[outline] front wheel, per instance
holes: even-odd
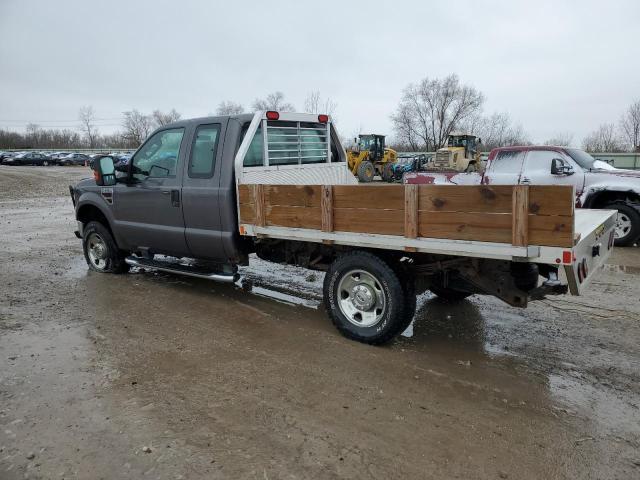
[[[640,235],[640,213],[632,206],[626,203],[616,202],[603,206],[603,208],[617,210],[618,212],[617,221],[615,231],[615,246],[631,246],[637,240]]]
[[[366,160],[361,162],[357,169],[357,175],[360,182],[367,183],[372,181],[375,175],[375,168],[372,162]]]
[[[91,270],[102,273],[126,273],[129,269],[129,265],[124,261],[124,256],[118,248],[109,230],[99,222],[90,222],[83,228],[83,250],[86,261]]]
[[[378,345],[388,342],[407,328],[412,319],[415,309],[410,306],[415,304],[415,294],[409,298],[413,290],[406,288],[399,274],[380,258],[368,252],[354,251],[338,257],[330,266],[324,279],[324,299],[330,318],[338,330],[348,338],[365,343]]]

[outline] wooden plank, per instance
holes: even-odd
[[[255,206],[255,225],[260,226],[265,226],[266,221],[265,214],[265,206],[264,189],[264,185],[260,184],[255,184],[257,185],[253,185],[253,202]]]
[[[419,185],[411,185],[409,184],[404,186],[405,190],[404,217],[405,221],[404,230],[404,236],[408,238],[416,238],[418,231],[418,190]]]
[[[419,198],[419,211],[477,212],[494,213],[511,213],[512,203],[512,186],[504,185],[495,186],[481,185],[420,185]]]
[[[541,215],[573,215],[575,207],[574,187],[569,185],[533,185],[529,187],[529,206],[528,210],[530,214]]]
[[[252,204],[245,204],[239,204],[240,218],[240,223],[253,224],[255,221],[255,206]]]
[[[276,205],[300,206],[315,207],[320,207],[321,201],[321,185],[265,185],[265,204]]]
[[[253,185],[245,184],[241,184],[238,186],[239,202],[241,204],[248,204],[253,203]]]
[[[403,210],[404,206],[404,190],[403,185],[397,184],[381,184],[365,185],[362,184],[358,185],[334,185],[334,208],[357,208],[382,209]]]
[[[552,246],[572,248],[574,239],[574,216],[556,216],[534,215],[530,214],[528,219],[529,225],[529,245]]]
[[[511,231],[512,215],[508,213],[500,214],[456,212],[424,212],[419,212],[419,236],[423,237],[492,242],[511,243]]]
[[[404,236],[404,216],[402,211],[394,210],[371,209],[359,208],[336,208],[334,203],[334,231],[365,233],[373,233]]]
[[[512,201],[513,205],[512,210],[512,245],[517,246],[528,246],[528,230],[529,186],[525,185],[517,185],[513,187]]]
[[[268,205],[266,209],[266,224],[270,226],[276,226],[294,228],[303,228],[320,230],[322,228],[321,213],[320,207],[307,207],[295,206],[273,205]]]
[[[322,185],[321,202],[321,211],[322,219],[321,217],[322,230],[326,232],[333,232],[333,187],[330,185]]]

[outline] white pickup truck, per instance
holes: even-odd
[[[640,239],[640,171],[617,169],[577,148],[550,146],[513,146],[492,149],[484,173],[426,172],[407,173],[403,181],[408,184],[505,185],[570,185],[575,188],[576,198],[576,207],[596,209],[610,209],[618,211],[615,239],[616,246],[631,246]]]

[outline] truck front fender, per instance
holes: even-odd
[[[76,220],[83,226],[92,221],[98,221],[106,227],[115,239],[117,244],[120,246],[121,242],[113,228],[115,221],[112,211],[108,208],[104,199],[99,193],[90,191],[82,193],[77,202],[75,212]]]

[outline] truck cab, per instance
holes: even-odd
[[[236,206],[236,175],[265,182],[305,182],[314,177],[336,182],[355,183],[345,167],[345,156],[336,133],[328,119],[291,116],[289,120],[270,119],[264,113],[259,116],[250,114],[225,117],[208,117],[180,121],[164,126],[153,132],[134,154],[128,164],[115,173],[113,185],[96,185],[96,179],[87,179],[71,188],[78,224],[78,235],[83,236],[83,230],[89,222],[98,220],[110,231],[120,251],[132,252],[151,259],[155,254],[200,259],[220,266],[244,264],[250,249],[239,236]],[[243,153],[243,164],[237,167],[234,162],[243,140],[250,133],[250,139]],[[109,269],[109,265],[103,262],[93,266]]]

